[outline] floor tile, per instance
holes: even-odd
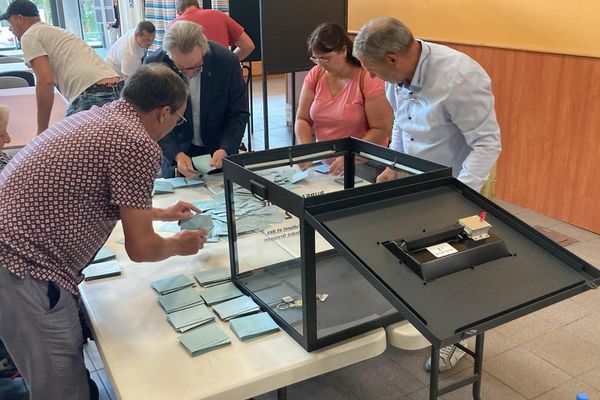
[[[581,242],[597,239],[600,239],[600,235],[594,233],[577,227],[570,224],[562,222],[553,226],[552,229],[553,230],[571,237]]]
[[[362,399],[372,398],[382,400],[390,400],[405,396],[423,387],[425,385],[385,355],[384,355],[356,364],[335,372],[331,374],[337,383],[350,390],[357,398]]]
[[[481,390],[481,398],[487,400],[524,400],[525,398],[505,384],[484,371],[483,376]],[[462,388],[444,395],[444,399],[449,400],[463,400],[472,399],[472,385],[469,385]],[[466,372],[466,371],[457,376],[463,378],[469,375]],[[422,399],[426,399],[426,397],[422,397]]]
[[[112,400],[116,400],[117,398],[113,388],[112,383],[109,378],[104,369],[102,369],[97,371],[97,373],[101,380],[105,388],[107,393],[111,399]]]
[[[94,367],[94,371],[99,370],[104,368],[104,366],[100,355],[97,348],[95,341],[89,339],[87,343],[84,347]]]
[[[530,314],[495,328],[495,332],[503,336],[512,342],[519,345],[528,342],[549,332],[556,328],[556,325],[546,321],[533,314]]]
[[[564,327],[566,331],[578,337],[591,343],[600,349],[600,312],[591,314],[568,325]]]
[[[591,314],[594,311],[578,303],[572,299],[567,299],[535,312],[534,315],[554,325],[558,328],[564,326],[584,317]]]
[[[528,210],[518,214],[517,217],[522,220],[526,223],[532,226],[541,225],[541,226],[550,228],[561,223],[561,221],[541,214],[533,211]]]
[[[529,211],[527,209],[513,204],[497,198],[494,198],[493,201],[499,205],[511,214],[518,215],[527,211]]]
[[[575,243],[567,247],[569,248],[567,249],[588,262],[598,268],[600,268],[600,239],[595,239],[587,241]]]
[[[517,344],[509,339],[501,335],[494,330],[491,330],[485,333],[484,346],[484,368],[487,361],[517,346]]]
[[[579,379],[583,382],[589,385],[595,389],[595,390],[600,391],[600,368],[596,368],[596,369],[590,371],[580,376]],[[600,398],[600,396],[597,397]]]
[[[524,345],[525,349],[549,362],[572,376],[578,376],[595,368],[600,366],[600,349],[588,342],[580,338],[569,333],[563,329],[559,329],[536,339]]]
[[[560,369],[554,366],[541,358],[522,348],[515,348],[500,355],[487,362],[485,366],[485,371],[523,396],[530,399],[557,387],[566,382],[572,379],[572,377]]]
[[[535,400],[554,400],[575,399],[578,392],[582,392],[586,393],[590,399],[596,399],[600,398],[600,392],[596,390],[589,385],[585,383],[578,379],[573,379],[575,380],[570,381],[535,398]]]
[[[105,387],[100,377],[97,372],[94,372],[90,374],[92,379],[93,379],[96,384],[98,388],[99,394],[99,400],[112,400]]]

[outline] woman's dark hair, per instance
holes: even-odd
[[[128,79],[122,91],[121,95],[125,100],[144,112],[149,112],[157,108],[168,105],[171,109],[171,115],[178,110],[186,103],[188,93],[186,84],[178,75],[165,65],[156,63],[149,64],[140,66]]]
[[[335,22],[326,22],[317,26],[308,39],[307,41],[309,56],[312,51],[316,51],[322,53],[327,53],[333,51],[340,52],[344,46],[347,47],[346,62],[360,67],[361,65],[359,61],[352,55],[353,45],[344,28]]]

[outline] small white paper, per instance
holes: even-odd
[[[436,258],[440,258],[458,252],[458,250],[456,249],[448,243],[442,243],[436,245],[430,246],[426,248],[429,252],[433,254]]]

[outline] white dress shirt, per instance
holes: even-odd
[[[434,162],[452,167],[454,176],[478,192],[485,183],[501,151],[500,132],[496,119],[490,78],[480,65],[466,55],[446,46],[420,41],[422,48],[420,58],[414,75],[410,83],[393,84],[386,82],[386,95],[394,111],[394,123],[390,147],[395,150]]]

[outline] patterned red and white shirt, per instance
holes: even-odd
[[[81,271],[105,242],[120,217],[119,206],[142,209],[152,208],[151,191],[162,156],[160,148],[145,130],[135,109],[123,99],[72,115],[48,129],[17,154],[14,159],[0,174],[0,266],[23,278],[28,274],[37,279],[55,282],[77,296],[78,286],[82,279]]]

